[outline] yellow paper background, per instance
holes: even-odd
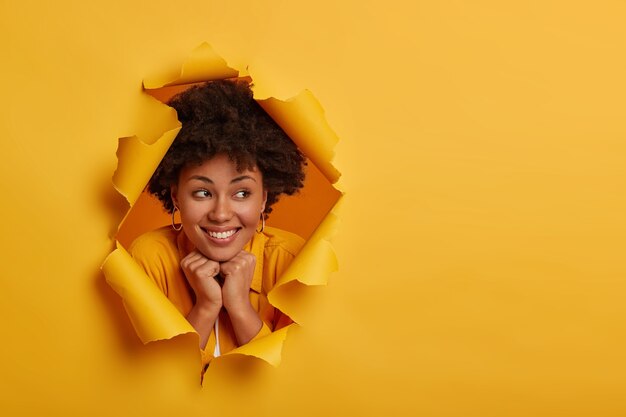
[[[623,388],[626,382],[625,223],[626,58],[626,7],[623,2],[425,2],[252,2],[83,2],[62,0],[51,3],[13,0],[0,3],[2,104],[0,113],[3,240],[2,249],[2,385],[0,405],[6,415],[365,415],[487,416],[625,415]],[[272,88],[261,93],[287,98],[306,88],[315,93],[339,139],[335,161],[346,196],[342,204],[340,233],[333,240],[340,268],[318,292],[306,325],[289,332],[278,369],[250,359],[224,358],[199,387],[197,359],[184,354],[197,343],[190,334],[144,347],[136,337],[117,295],[106,285],[98,267],[113,245],[109,236],[117,226],[124,200],[109,191],[118,136],[154,137],[162,126],[138,123],[155,102],[141,93],[141,80],[170,65],[174,76],[191,49],[206,40],[236,69],[248,68],[255,80]]]

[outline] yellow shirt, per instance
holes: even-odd
[[[144,234],[137,238],[130,247],[130,254],[152,279],[159,288],[184,316],[188,315],[194,304],[195,296],[180,266],[180,260],[195,248],[183,231],[177,232],[168,226]],[[256,264],[249,294],[251,304],[258,313],[263,323],[262,328],[253,340],[268,334],[291,323],[291,319],[272,306],[267,299],[267,295],[277,280],[298,253],[304,242],[299,236],[276,228],[266,227],[262,233],[257,232],[243,249],[255,255]],[[219,351],[225,353],[237,347],[234,331],[227,313],[223,308],[219,315]],[[216,338],[213,330],[202,353],[203,364],[207,363],[212,359],[215,348]]]

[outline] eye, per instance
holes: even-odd
[[[239,199],[243,199],[247,198],[250,194],[250,192],[246,190],[240,190],[235,193],[234,196]]]
[[[211,193],[207,190],[203,189],[199,190],[197,190],[192,193],[193,196],[197,198],[206,198],[211,197]]]

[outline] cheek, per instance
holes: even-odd
[[[260,203],[256,203],[249,206],[240,212],[240,217],[247,226],[256,227],[260,219],[262,207]]]
[[[257,224],[260,218],[260,209],[254,208],[246,211],[244,215],[242,216],[246,225],[256,227]]]
[[[200,204],[196,204],[187,202],[182,202],[180,208],[181,218],[183,222],[196,221],[203,216],[204,212],[205,212]]]

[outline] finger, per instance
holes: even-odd
[[[226,264],[245,264],[243,265],[249,264],[253,262],[256,262],[256,258],[253,254],[246,251],[242,250],[230,260],[226,262],[223,263]]]
[[[198,258],[193,260],[188,264],[188,268],[190,271],[194,271],[205,266],[206,265],[212,265],[214,261],[210,261],[209,259],[202,257],[203,258]]]
[[[249,252],[242,250],[237,256],[237,258],[247,263],[255,263],[256,259],[255,255]]]
[[[180,264],[183,268],[187,267],[193,263],[204,258],[204,256],[198,252],[196,251],[192,251],[182,259],[181,258]]]
[[[220,264],[220,273],[226,276],[231,275],[240,274],[246,271],[253,271],[255,264],[255,258],[242,257],[242,258],[232,260],[226,263]]]
[[[218,263],[211,261],[209,261],[204,263],[197,268],[192,270],[194,274],[200,277],[209,277],[213,278],[220,272],[220,268]]]
[[[240,270],[241,270],[241,265],[236,262],[231,261],[224,263],[220,264],[220,274],[225,277],[235,274]]]
[[[245,259],[254,258],[254,255],[248,251],[242,250],[232,259]]]
[[[196,259],[200,257],[205,257],[199,251],[195,250],[194,250],[190,252],[182,259]]]

